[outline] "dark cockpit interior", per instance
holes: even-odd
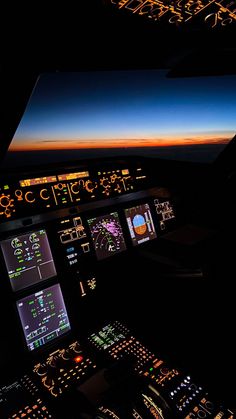
[[[236,405],[234,378],[236,373],[234,334],[235,305],[234,288],[235,268],[234,241],[236,229],[235,217],[236,99],[235,34],[236,2],[222,1],[104,0],[88,1],[76,6],[57,5],[57,12],[51,7],[20,11],[13,42],[6,33],[6,48],[3,52],[0,73],[2,85],[2,108],[0,161],[0,307],[1,329],[0,360],[0,418],[5,419],[59,419],[132,418],[183,419],[198,418],[231,419],[235,417]]]

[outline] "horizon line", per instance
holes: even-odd
[[[222,145],[227,145],[232,139],[215,142],[206,142],[192,143],[170,144],[152,145],[154,144],[146,145],[135,145],[137,146],[132,145],[120,146],[116,145],[107,147],[108,146],[94,146],[70,147],[66,147],[42,148],[34,147],[36,148],[15,147],[9,148],[7,152],[11,153],[12,152],[26,152],[43,151],[47,152],[48,151],[65,151],[86,150],[90,150],[95,149],[93,150],[116,149],[133,149],[144,148],[142,149],[149,148],[159,148],[164,149],[162,148],[183,147],[201,146],[205,145],[207,146]]]

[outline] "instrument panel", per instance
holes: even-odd
[[[138,385],[136,394],[132,393],[128,405],[122,400],[111,404],[110,395],[96,404],[97,417],[126,417],[127,410],[132,417],[155,417],[168,419],[173,413],[177,418],[217,417],[234,418],[229,410],[211,404],[208,394],[177,369],[170,367],[154,352],[142,343],[121,322],[112,322],[89,334],[87,329],[81,333],[82,319],[91,316],[91,323],[100,322],[100,289],[109,299],[108,286],[114,287],[114,268],[132,255],[135,273],[135,252],[137,247],[153,242],[176,224],[176,209],[170,192],[161,188],[153,188],[147,170],[139,165],[134,167],[124,163],[111,169],[69,169],[66,173],[61,170],[43,175],[12,177],[1,186],[0,212],[0,262],[2,274],[1,291],[9,299],[8,315],[7,336],[9,359],[23,359],[21,368],[25,374],[20,377],[17,369],[12,382],[0,386],[0,412],[3,418],[70,418],[65,400],[74,398],[75,408],[80,409],[74,392],[78,390],[90,399],[90,381],[109,387],[110,383],[105,376],[99,381],[104,370],[110,375],[109,367],[118,362],[119,375],[123,364],[134,381],[130,382],[125,373],[124,388]],[[33,216],[29,226],[20,221],[27,216]],[[139,379],[146,380],[141,393]],[[77,211],[69,211],[71,206],[76,206]],[[10,228],[4,228],[7,220]],[[8,365],[6,365],[6,377],[8,377]],[[33,215],[42,213],[41,218]],[[11,332],[16,328],[16,336]],[[58,406],[56,400],[63,401]],[[85,202],[93,202],[86,206]]]
[[[34,174],[11,178],[12,180],[1,181],[0,188],[0,223],[13,219],[38,213],[43,213],[48,211],[82,204],[84,203],[117,196],[137,191],[147,187],[149,179],[146,169],[141,166],[121,165],[108,170],[89,168],[88,170],[78,169],[75,171],[70,169],[65,173],[57,169],[57,173],[50,173],[50,170],[42,175]]]

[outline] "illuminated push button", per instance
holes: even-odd
[[[75,363],[77,363],[77,364],[82,362],[83,360],[83,356],[81,355],[79,355],[75,357],[74,358]]]

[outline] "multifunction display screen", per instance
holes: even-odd
[[[107,215],[101,216],[94,218],[88,220],[88,224],[90,229],[93,242],[96,253],[98,260],[103,259],[112,255],[120,252],[127,249],[126,247],[123,235],[122,228],[120,224],[119,217],[117,212],[114,212]]]
[[[58,283],[52,286],[17,301],[17,307],[19,314],[27,346],[30,351],[32,351],[44,345],[67,332],[71,329],[65,305],[60,286]]]
[[[10,238],[1,242],[1,246],[7,269],[8,274],[13,291],[18,291],[43,281],[56,275],[56,271],[47,235],[45,230],[41,228],[41,230]]]
[[[125,214],[129,230],[133,245],[137,245],[150,240],[156,238],[156,234],[150,209],[149,204],[143,204],[131,208],[125,209]]]

